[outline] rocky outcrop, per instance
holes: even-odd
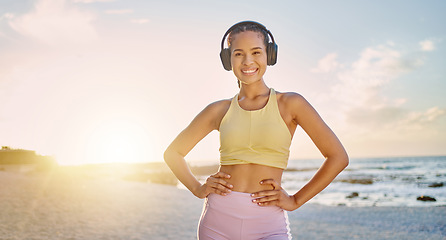
[[[442,182],[438,183],[439,182],[433,183],[432,183],[427,186],[431,188],[437,188],[445,186],[444,185],[444,183]]]
[[[369,185],[373,184],[373,179],[371,178],[360,178],[354,179],[356,178],[353,178],[349,179],[341,179],[337,181],[342,182],[353,184],[358,184]]]
[[[420,201],[430,202],[434,202],[437,200],[433,197],[427,196],[422,195],[422,196],[417,197],[417,200]]]
[[[15,171],[23,172],[38,171],[49,171],[56,167],[57,163],[53,157],[49,156],[43,156],[38,154],[34,151],[30,150],[18,149],[14,149],[7,146],[2,146],[0,150],[0,170],[4,171],[8,171],[12,169]]]
[[[353,198],[359,197],[359,193],[357,192],[352,192],[351,194],[346,196],[346,198],[352,199]]]

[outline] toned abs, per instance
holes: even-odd
[[[232,178],[225,180],[234,186],[232,190],[239,192],[251,193],[260,191],[265,190],[271,190],[273,189],[272,185],[261,185],[260,181],[268,179],[274,179],[280,186],[283,170],[279,168],[271,167],[255,164],[239,164],[237,165],[226,165],[220,166],[220,171],[231,175]]]

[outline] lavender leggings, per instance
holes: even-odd
[[[198,240],[205,240],[211,239],[216,240],[221,240],[225,239],[230,240],[252,240],[256,239],[275,240],[287,240],[291,238],[287,213],[279,207],[273,206],[262,207],[252,203],[252,198],[249,193],[232,192],[226,196],[211,194],[206,198],[198,229]]]

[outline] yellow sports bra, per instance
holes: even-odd
[[[281,116],[279,110],[275,91],[271,87],[269,98],[266,106],[258,110],[248,111],[241,108],[238,102],[238,94],[232,99],[231,104],[220,125],[220,165],[231,165],[252,163],[285,169],[287,166],[289,155],[289,149],[292,138],[288,128]]]

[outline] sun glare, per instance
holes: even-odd
[[[118,162],[123,163],[129,163],[153,161],[153,152],[151,140],[148,132],[144,127],[132,121],[120,120],[103,123],[96,128],[95,128],[90,137],[87,145],[86,158],[86,163],[114,163]]]

